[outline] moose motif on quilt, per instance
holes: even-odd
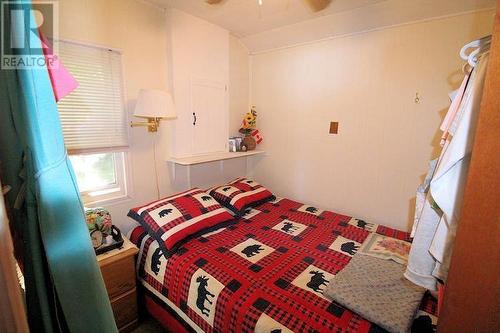
[[[210,309],[205,307],[205,301],[209,303],[209,304],[213,304],[213,298],[216,296],[207,289],[208,285],[209,278],[205,276],[200,276],[198,277],[197,277],[196,281],[199,285],[197,290],[197,294],[196,305],[201,312],[203,314],[209,317],[210,311]],[[209,296],[212,297],[212,300],[209,299]]]
[[[151,267],[152,273],[153,271],[155,275],[159,275],[158,274],[160,270],[160,266],[161,264],[160,259],[163,255],[163,252],[161,248],[157,248],[154,252],[152,256],[151,263]]]
[[[308,287],[314,291],[317,292],[323,293],[323,288],[322,290],[321,286],[327,286],[328,280],[326,280],[323,272],[315,271],[313,270],[308,273],[312,275],[310,280],[307,284],[307,288]]]
[[[246,255],[248,257],[252,257],[258,254],[265,249],[260,245],[258,244],[254,244],[244,248],[241,252],[242,253]]]

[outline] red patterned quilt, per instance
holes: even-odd
[[[408,239],[407,233],[302,204],[288,199],[279,198],[250,210],[235,224],[191,240],[185,244],[169,260],[162,256],[157,242],[148,236],[140,226],[132,232],[131,238],[139,247],[138,275],[144,287],[162,301],[164,306],[174,311],[184,324],[194,331],[216,332],[379,332],[383,330],[356,314],[326,299],[322,293],[329,281],[346,265],[371,231],[400,239]],[[423,300],[421,308],[431,313],[435,311],[435,304],[427,295]]]

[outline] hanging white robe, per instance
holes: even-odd
[[[414,238],[405,275],[409,280],[430,290],[436,290],[436,279],[446,281],[457,226],[460,214],[467,175],[483,89],[488,58],[488,54],[484,54],[471,75],[469,83],[461,102],[460,109],[454,121],[457,125],[456,130],[450,141],[445,144],[441,153],[436,170],[430,184],[430,189],[419,220],[415,230]],[[433,200],[440,209],[432,208]]]

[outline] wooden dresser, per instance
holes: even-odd
[[[124,236],[124,243],[122,248],[113,250],[97,256],[98,261],[106,287],[110,300],[117,326],[121,333],[130,331],[138,325],[138,310],[135,265],[138,248]]]

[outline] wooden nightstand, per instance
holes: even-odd
[[[106,287],[110,300],[117,326],[120,332],[126,332],[131,330],[137,326],[138,322],[138,312],[135,265],[138,248],[125,237],[122,248],[113,250],[97,256],[97,258]]]

